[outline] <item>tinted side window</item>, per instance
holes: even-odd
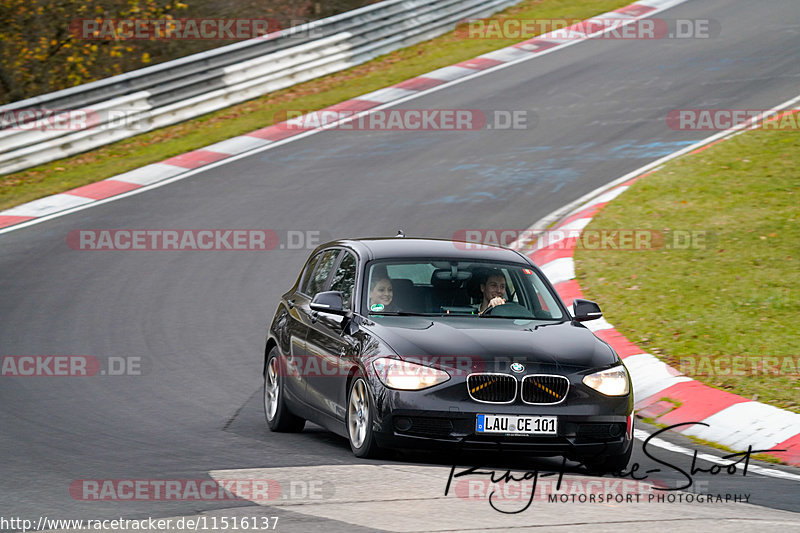
[[[354,256],[350,253],[344,252],[344,256],[341,261],[334,275],[330,290],[341,291],[343,295],[343,301],[345,309],[350,309],[356,276],[356,261]]]
[[[299,291],[303,293],[307,294],[307,289],[311,278],[315,268],[322,256],[324,252],[320,252],[312,257],[308,262],[303,275],[303,278],[299,286]]]
[[[316,261],[314,265],[309,265],[309,274],[303,285],[302,292],[312,297],[323,290],[326,281],[332,269],[339,250],[328,250],[318,255],[319,259],[314,258],[312,261]]]

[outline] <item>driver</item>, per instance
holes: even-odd
[[[505,294],[506,296],[506,280],[504,274],[499,269],[492,269],[488,273],[484,282],[480,284],[480,289],[482,296],[482,300],[479,307],[479,314],[483,314],[486,310],[506,303]]]

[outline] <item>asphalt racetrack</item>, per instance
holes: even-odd
[[[234,251],[80,251],[67,246],[66,235],[74,229],[259,229],[319,231],[324,238],[394,235],[401,227],[408,235],[447,238],[466,228],[526,228],[539,218],[614,179],[712,133],[672,130],[664,120],[670,110],[703,108],[766,109],[800,94],[800,11],[796,0],[691,0],[660,14],[663,18],[714,19],[722,32],[711,39],[591,40],[404,102],[400,109],[528,110],[531,127],[515,131],[405,132],[327,131],[218,166],[176,183],[0,235],[0,354],[51,354],[141,358],[142,375],[51,378],[0,377],[0,507],[4,516],[74,518],[193,516],[201,512],[281,516],[280,531],[367,531],[392,527],[366,518],[402,504],[409,516],[425,508],[424,522],[396,518],[396,530],[437,530],[435,502],[445,506],[454,496],[432,502],[419,495],[430,491],[442,497],[451,458],[418,454],[375,462],[355,459],[346,441],[313,426],[300,434],[270,434],[264,423],[261,400],[264,333],[280,295],[291,285],[310,250]],[[497,529],[571,523],[597,531],[665,527],[676,531],[741,527],[755,530],[800,527],[800,478],[749,475],[704,477],[707,492],[750,494],[749,505],[662,505],[575,507],[542,504]],[[208,479],[211,471],[273,468],[276,475],[331,479],[337,496],[357,498],[339,511],[323,506],[272,509],[246,501],[172,502],[81,501],[70,495],[69,486],[79,479]],[[505,517],[483,504],[472,504],[476,516],[450,529],[488,528]],[[422,467],[430,483],[413,488],[395,483],[399,472]],[[508,459],[500,467],[555,467],[555,460]],[[659,449],[659,456],[674,463],[690,464],[691,457]],[[722,455],[677,436],[665,438],[681,446]],[[649,469],[659,465],[642,453],[639,441],[633,459]],[[394,495],[391,504],[370,501],[382,486]],[[800,474],[795,468],[761,464],[780,472]],[[666,468],[663,480],[681,478]],[[368,479],[385,480],[368,491]]]

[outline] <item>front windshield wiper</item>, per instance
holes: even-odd
[[[521,320],[538,321],[548,321],[553,323],[566,321],[564,318],[541,318],[533,316],[512,316],[478,315],[482,318],[509,319]]]
[[[436,313],[419,313],[399,311],[388,312],[376,311],[370,311],[369,314],[371,316],[429,316],[440,316]]]
[[[531,316],[511,316],[505,315],[501,316],[489,315],[477,315],[481,318],[504,319],[512,319],[535,320],[540,320],[536,318]]]

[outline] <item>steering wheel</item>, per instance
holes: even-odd
[[[496,316],[501,317],[505,316],[514,317],[527,316],[534,317],[530,310],[518,303],[509,301],[502,305],[487,308],[482,314],[482,316]]]

